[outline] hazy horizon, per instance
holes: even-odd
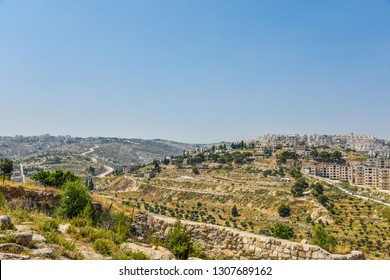
[[[184,142],[176,139],[156,138],[146,138],[130,137],[108,136],[100,135],[92,136],[88,136],[72,135],[62,134],[54,135],[47,133],[42,134],[28,135],[19,134],[15,135],[0,135],[0,137],[14,137],[18,136],[29,137],[37,137],[41,136],[48,135],[55,137],[64,137],[69,136],[75,138],[79,137],[82,138],[108,138],[129,139],[152,140],[159,140],[176,142],[186,144],[213,144],[227,142],[238,142],[242,140],[256,140],[257,137],[268,135],[282,135],[297,134],[299,133],[272,133],[260,134],[255,137],[251,138],[243,138],[231,140],[222,140],[211,142]],[[369,134],[359,134],[352,132],[348,133],[343,133],[339,134],[331,133],[320,133],[322,134],[314,133],[308,133],[298,134],[301,136],[306,135],[319,135],[336,136],[347,135],[352,133],[355,135],[362,135],[369,136]],[[377,135],[373,135],[376,139],[381,140],[390,141],[390,139],[386,139],[375,136]]]
[[[234,1],[217,0],[211,1],[172,0],[116,1],[5,1],[0,1],[0,25],[7,28],[0,28],[0,99],[3,118],[1,135],[76,135],[83,137],[102,134],[110,137],[153,139],[168,139],[188,143],[211,143],[255,138],[260,135],[289,133],[310,134],[369,134],[381,139],[390,139],[390,109],[390,0],[319,1],[256,0]]]

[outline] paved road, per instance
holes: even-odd
[[[307,176],[315,179],[320,180],[327,182],[331,184],[341,191],[357,198],[359,198],[365,200],[373,201],[381,204],[386,206],[390,206],[390,203],[387,203],[380,200],[364,196],[356,194],[352,192],[341,187],[338,183],[334,181],[329,179],[316,176],[311,176],[306,174]]]
[[[114,170],[112,167],[104,165],[106,166],[103,167],[107,170],[106,171],[102,173],[97,176],[98,178],[102,178],[107,176],[111,174]]]
[[[103,167],[107,170],[97,176],[98,178],[102,178],[107,176],[111,174],[114,170],[112,167],[106,165]],[[82,153],[81,156],[85,156],[90,153],[94,152],[96,148],[99,148],[99,145],[94,146],[96,147],[89,148],[89,151]],[[93,157],[91,157],[91,161],[95,163],[97,162],[97,158]]]
[[[26,180],[23,169],[23,165],[21,163],[20,165],[20,170],[22,179],[22,183],[25,183],[26,181]]]
[[[84,156],[90,153],[94,152],[95,149],[99,147],[99,145],[94,146],[96,147],[89,148],[89,151],[82,153],[81,156]]]

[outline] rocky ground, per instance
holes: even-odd
[[[45,237],[31,230],[32,223],[25,222],[19,225],[14,225],[10,217],[5,215],[6,216],[0,216],[0,230],[1,228],[0,238],[1,242],[0,247],[0,259],[5,260],[25,260],[32,259],[36,260],[45,259],[56,259],[56,252],[60,247],[57,245],[48,245]]]
[[[93,260],[99,260],[110,259],[109,257],[105,257],[98,253],[94,250],[92,244],[86,243],[81,241],[73,240],[67,233],[70,224],[61,224],[58,229],[58,233],[67,240],[72,242],[75,246],[76,250],[72,251],[65,250],[58,245],[54,244],[49,244],[45,237],[41,235],[33,229],[33,222],[23,222],[19,224],[14,224],[11,218],[7,214],[0,217],[0,260],[53,260],[57,259],[68,260],[80,259]],[[151,246],[146,244],[124,243],[120,247],[126,250],[130,250],[134,252],[140,252],[144,254],[149,258],[153,260],[170,260],[175,259],[174,255],[166,248],[159,246]]]

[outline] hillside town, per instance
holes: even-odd
[[[303,161],[301,171],[302,173],[345,182],[357,185],[368,186],[374,186],[386,190],[390,190],[390,141],[380,140],[371,135],[356,135],[352,133],[347,135],[305,135],[301,136],[297,134],[281,135],[270,135],[261,136],[256,139],[256,145],[270,148],[274,150],[278,148],[291,149],[297,151],[302,151],[303,156],[307,158],[307,161]],[[348,160],[342,164],[326,163],[318,163],[309,160],[312,158],[311,150],[318,148],[326,148],[328,147],[338,148],[345,152],[356,152],[366,157],[367,160],[363,161]]]

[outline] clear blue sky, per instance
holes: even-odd
[[[327,134],[350,133],[373,134],[380,138],[390,139],[390,0],[330,0],[324,1],[302,0],[155,0],[122,1],[62,0],[0,0],[0,112],[2,116],[0,135],[33,135],[49,133],[55,135],[135,137],[150,139],[159,138],[196,143],[236,140],[254,138],[261,134],[274,133]]]

